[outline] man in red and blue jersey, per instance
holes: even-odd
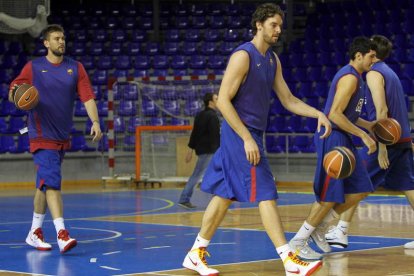
[[[362,157],[375,189],[382,185],[388,189],[402,191],[405,195],[414,210],[414,172],[413,151],[411,141],[411,130],[407,108],[406,107],[405,96],[401,82],[398,76],[384,61],[391,53],[393,46],[389,39],[380,35],[374,35],[370,38],[377,46],[376,57],[375,62],[371,69],[366,76],[368,87],[366,95],[366,107],[368,120],[377,120],[387,118],[393,118],[398,121],[401,127],[401,138],[396,144],[387,146],[378,142],[378,152],[371,155],[366,155],[366,148],[363,148],[359,151]],[[354,213],[358,205],[357,204],[341,215],[338,225],[327,233],[326,239],[329,244],[334,247],[344,248],[348,246],[348,229]],[[405,249],[414,249],[414,242],[405,243]]]
[[[73,123],[73,117],[74,101],[78,96],[85,106],[89,117],[93,123],[89,134],[93,135],[93,141],[99,141],[102,135],[99,123],[99,119],[93,91],[85,69],[81,63],[64,56],[65,50],[65,37],[63,28],[58,25],[49,25],[42,33],[44,45],[48,50],[47,55],[28,62],[24,67],[19,75],[10,85],[9,98],[10,102],[13,89],[17,86],[24,83],[31,84],[37,88],[40,100],[36,107],[29,111],[27,122],[30,145],[30,151],[33,155],[34,162],[37,170],[36,183],[36,192],[34,198],[34,211],[31,229],[25,242],[39,250],[51,250],[51,245],[44,240],[42,226],[47,208],[49,208],[57,234],[57,242],[61,253],[66,252],[76,246],[77,241],[69,236],[64,224],[63,213],[63,206],[61,194],[61,164],[66,150],[70,148],[70,133]]]
[[[367,37],[355,37],[349,48],[350,62],[339,70],[334,77],[331,84],[324,112],[332,123],[332,134],[326,139],[319,139],[319,134],[315,133],[315,141],[317,152],[317,164],[314,181],[314,191],[316,200],[311,209],[310,213],[297,233],[290,242],[291,247],[298,251],[301,258],[310,260],[322,258],[322,255],[310,248],[308,242],[310,237],[324,253],[330,252],[331,248],[325,239],[325,233],[328,223],[372,192],[373,187],[366,169],[363,165],[363,161],[352,142],[351,136],[354,135],[362,139],[367,148],[367,153],[370,154],[376,151],[376,143],[362,128],[369,130],[374,124],[359,117],[364,103],[365,89],[365,83],[362,78],[362,73],[369,70],[374,61],[376,45]],[[355,154],[356,163],[354,172],[348,177],[344,179],[336,179],[329,177],[323,167],[324,155],[337,146],[345,146]]]
[[[219,91],[217,106],[224,118],[221,129],[220,138],[220,147],[215,153],[204,176],[201,186],[202,190],[214,195],[204,214],[200,231],[191,249],[184,259],[183,266],[197,272],[201,275],[219,275],[219,271],[208,266],[205,257],[211,239],[233,201],[248,202],[258,202],[260,216],[265,229],[283,262],[286,275],[312,275],[321,265],[322,261],[305,262],[299,259],[287,243],[277,207],[276,200],[278,196],[274,179],[267,159],[264,153],[263,134],[266,128],[272,93],[276,93],[283,106],[293,113],[318,119],[318,131],[324,126],[324,130],[320,135],[321,139],[327,137],[331,130],[331,124],[324,114],[295,97],[287,86],[282,74],[282,66],[279,59],[270,47],[277,42],[281,32],[284,14],[280,7],[272,3],[267,3],[259,6],[253,14],[251,25],[255,35],[252,40],[241,45],[234,50],[229,60]]]

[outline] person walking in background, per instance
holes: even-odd
[[[375,62],[366,76],[368,87],[366,94],[366,107],[368,120],[377,120],[389,117],[397,120],[401,126],[402,132],[400,140],[394,145],[387,146],[378,142],[378,150],[375,154],[367,155],[365,147],[359,150],[372,182],[375,189],[382,185],[389,189],[403,191],[411,206],[414,210],[414,173],[413,150],[411,142],[410,127],[408,112],[406,107],[405,96],[399,77],[384,61],[391,53],[393,46],[389,39],[380,35],[374,35],[370,38],[377,48]],[[325,238],[330,245],[335,247],[344,248],[348,246],[348,229],[354,213],[358,205],[356,204],[340,216],[340,220],[335,228],[330,229]],[[405,244],[405,248],[410,249],[414,249],[414,241]]]
[[[321,140],[317,132],[314,137],[317,151],[317,165],[314,180],[314,191],[316,199],[312,206],[308,216],[299,230],[289,243],[292,249],[298,252],[300,258],[309,260],[318,259],[323,257],[307,245],[310,237],[322,251],[326,253],[332,251],[325,239],[325,232],[330,221],[367,196],[369,192],[374,190],[368,174],[351,139],[351,134],[360,137],[367,148],[369,154],[376,152],[376,143],[361,127],[368,130],[372,128],[373,122],[369,122],[359,117],[363,106],[365,93],[364,88],[365,84],[361,75],[369,70],[374,61],[376,45],[366,37],[355,37],[349,48],[350,62],[339,70],[334,77],[330,87],[324,112],[332,122],[332,133],[328,138]],[[349,177],[342,179],[335,179],[328,176],[323,166],[324,155],[337,146],[344,146],[353,152],[356,162],[354,171]]]
[[[90,133],[93,137],[93,141],[99,141],[102,135],[99,123],[99,119],[93,91],[87,74],[82,64],[65,56],[65,40],[64,29],[58,25],[49,25],[42,33],[44,45],[47,49],[47,55],[30,61],[26,64],[17,78],[11,82],[9,93],[9,100],[12,101],[13,90],[19,85],[25,83],[34,85],[39,92],[39,102],[37,106],[28,112],[28,117],[27,121],[30,146],[37,172],[36,181],[36,190],[34,198],[34,209],[32,225],[25,242],[39,250],[50,250],[51,246],[43,237],[42,227],[47,208],[49,208],[57,234],[57,243],[62,254],[76,246],[77,241],[70,237],[65,227],[63,216],[63,205],[61,193],[61,166],[65,151],[70,148],[70,133],[73,122],[73,114],[74,102],[77,95],[84,104],[92,124]]]
[[[216,112],[216,104],[218,96],[214,93],[206,93],[203,98],[204,106],[204,110],[198,113],[195,118],[193,130],[192,130],[188,146],[189,150],[185,158],[186,164],[191,161],[194,151],[198,158],[194,169],[180,196],[179,202],[179,206],[189,209],[193,209],[197,206],[192,205],[190,201],[192,195],[195,187],[201,180],[214,153],[219,148],[220,142],[220,122]]]
[[[260,215],[265,229],[283,262],[286,275],[310,275],[321,266],[322,261],[308,262],[301,261],[287,243],[276,203],[278,196],[274,179],[267,159],[264,154],[263,139],[263,134],[266,128],[272,93],[276,93],[283,106],[293,113],[318,119],[318,132],[323,125],[325,130],[321,138],[327,137],[331,130],[330,122],[323,113],[308,105],[294,96],[289,89],[282,75],[282,66],[279,59],[271,48],[277,41],[281,33],[284,15],[279,6],[272,3],[260,4],[253,14],[251,22],[254,38],[236,48],[231,55],[220,87],[217,104],[219,110],[225,119],[222,124],[220,136],[220,147],[214,155],[203,178],[201,189],[205,192],[214,194],[203,216],[201,228],[190,251],[186,255],[183,262],[184,267],[197,272],[201,275],[220,275],[217,270],[209,267],[205,259],[207,248],[213,236],[233,201],[246,202],[258,202]]]

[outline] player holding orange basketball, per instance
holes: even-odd
[[[317,201],[312,206],[310,213],[301,227],[290,243],[291,248],[298,251],[301,258],[309,260],[322,258],[322,255],[309,248],[308,241],[310,236],[322,251],[330,253],[331,249],[325,240],[325,234],[327,223],[368,195],[368,193],[373,191],[373,187],[367,172],[351,140],[351,134],[360,137],[368,149],[369,154],[377,150],[375,141],[364,131],[358,126],[368,129],[374,124],[359,118],[364,101],[364,83],[361,74],[369,70],[375,57],[375,45],[366,37],[356,37],[352,42],[349,49],[350,62],[336,73],[331,84],[324,112],[333,124],[331,135],[325,139],[319,139],[319,133],[315,134],[314,138],[317,150],[318,159],[314,182],[314,190]],[[356,161],[355,171],[346,179],[336,179],[329,177],[323,167],[323,160],[326,153],[339,146],[345,146],[354,153]]]
[[[65,152],[70,146],[69,140],[73,119],[74,102],[77,96],[83,101],[89,116],[93,123],[91,130],[94,141],[98,141],[102,135],[99,123],[99,119],[93,91],[87,74],[81,63],[64,56],[65,50],[65,39],[63,27],[56,25],[50,25],[42,32],[44,45],[48,50],[47,55],[30,61],[25,65],[20,74],[10,85],[9,100],[12,101],[12,91],[15,86],[24,83],[31,84],[35,86],[39,92],[40,102],[28,112],[28,132],[30,143],[30,149],[37,169],[36,188],[34,199],[34,211],[31,229],[25,242],[39,250],[51,250],[51,245],[44,240],[42,226],[46,211],[48,206],[51,213],[57,234],[57,242],[61,252],[65,252],[77,245],[76,240],[70,237],[64,225],[63,212],[63,206],[61,194],[61,165]]]
[[[382,184],[387,188],[404,192],[410,204],[414,209],[414,173],[413,150],[411,145],[410,126],[408,114],[405,101],[405,97],[400,80],[395,73],[384,61],[390,54],[392,50],[392,44],[386,37],[379,35],[375,35],[370,38],[376,44],[377,48],[375,63],[367,74],[367,83],[370,90],[366,93],[367,101],[366,106],[369,120],[378,120],[389,117],[396,119],[401,126],[402,134],[400,139],[395,145],[387,146],[378,142],[378,152],[369,156],[365,153],[366,149],[362,149],[360,153],[365,162],[367,169],[375,189]],[[337,226],[329,231],[326,237],[329,244],[336,247],[347,247],[348,243],[348,227],[357,206],[357,204],[341,215],[340,220]],[[404,248],[414,249],[414,242],[406,243]]]

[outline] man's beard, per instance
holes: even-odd
[[[64,51],[55,50],[51,50],[51,51],[53,54],[54,55],[58,57],[60,57],[64,55],[65,51],[65,49],[62,50]]]

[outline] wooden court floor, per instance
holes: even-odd
[[[357,242],[351,244],[346,252],[336,252],[328,254],[324,257],[324,266],[314,275],[331,275],[340,276],[363,275],[371,276],[384,275],[400,276],[405,275],[414,275],[414,250],[404,250],[401,242],[385,247],[370,249],[358,249]],[[395,199],[398,193],[382,191],[376,193],[379,197],[374,200],[363,202],[358,209],[350,229],[350,234],[361,238],[368,237],[375,242],[375,237],[386,238],[414,239],[414,212],[408,204],[404,203],[405,198]],[[203,213],[202,203],[196,211],[186,211],[151,214],[134,214],[127,216],[121,216],[104,214],[90,218],[91,220],[107,222],[125,222],[141,224],[189,226],[199,227]],[[284,275],[283,265],[274,253],[274,259],[259,260],[239,263],[226,263],[222,265],[212,266],[220,271],[220,275],[258,275],[262,276],[273,275]],[[263,230],[257,207],[230,209],[219,229]],[[292,235],[297,231],[308,213],[310,207],[309,203],[280,204],[279,209],[286,232]],[[90,194],[103,193],[116,193],[128,191],[135,192],[135,187],[113,187],[109,189],[104,189],[99,185],[87,185],[89,188],[79,188],[83,185],[65,186],[65,194],[78,193]],[[312,194],[311,188],[308,183],[297,184],[288,183],[279,185],[280,199],[284,199],[284,193]],[[151,272],[139,273],[118,274],[114,273],[104,275],[197,275],[192,272],[184,269],[166,270],[155,270]],[[31,189],[21,188],[10,189],[2,185],[0,198],[27,195],[32,193]],[[8,260],[0,260],[0,275],[46,275],[18,272],[2,271],[2,263]],[[179,194],[181,187],[166,187],[158,190],[171,189],[172,193]],[[96,275],[85,271],[75,275]],[[196,198],[205,196],[200,192],[195,191]],[[247,252],[253,256],[256,252]],[[210,260],[215,259],[213,254]]]

